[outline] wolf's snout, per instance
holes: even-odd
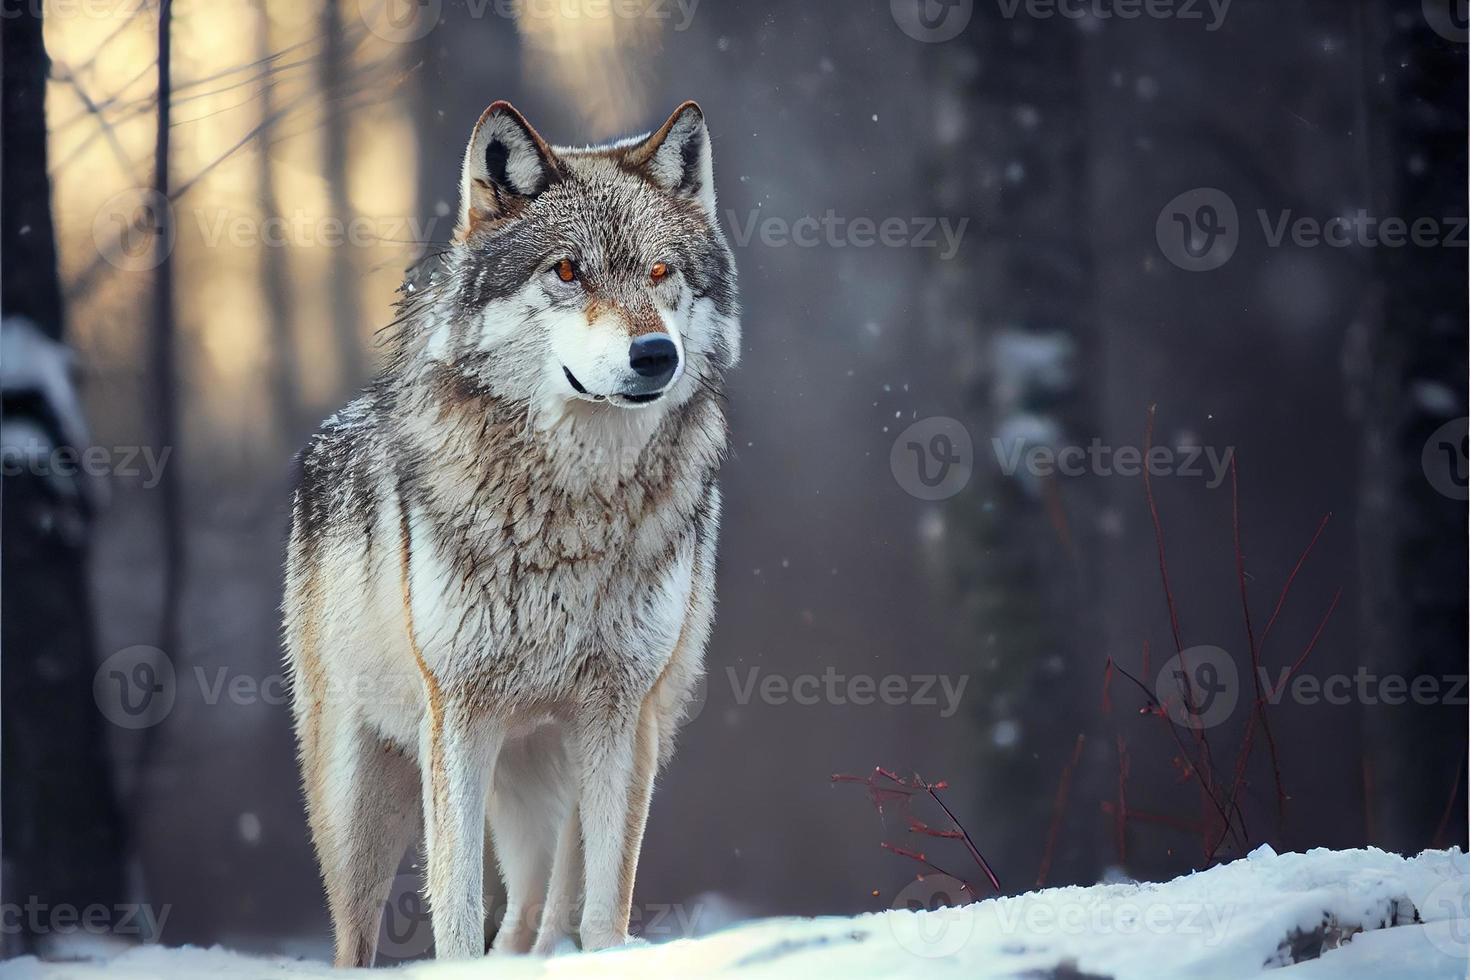
[[[673,375],[678,365],[678,349],[670,336],[661,332],[637,337],[631,343],[629,358],[631,367],[637,374],[646,379],[648,387],[662,387]]]

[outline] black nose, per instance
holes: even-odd
[[[630,365],[635,372],[644,378],[655,379],[662,383],[672,376],[678,364],[678,350],[672,338],[662,332],[637,337],[632,342],[630,349]]]

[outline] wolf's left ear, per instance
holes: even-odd
[[[702,110],[694,101],[685,101],[661,127],[629,151],[624,159],[625,164],[641,173],[654,184],[678,196],[687,197],[702,205],[712,217],[716,212],[710,139]]]
[[[463,238],[477,222],[502,218],[514,212],[518,206],[535,197],[562,178],[562,165],[551,148],[516,109],[506,101],[497,101],[489,106],[480,117],[468,143],[462,169],[461,206],[458,236]]]

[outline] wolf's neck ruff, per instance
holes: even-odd
[[[623,511],[635,501],[668,501],[702,489],[719,466],[727,445],[726,421],[718,397],[702,388],[677,405],[630,412],[610,406],[577,402],[540,406],[488,394],[448,366],[425,368],[414,379],[397,382],[402,406],[392,414],[401,431],[411,485],[421,486],[446,511],[478,509],[508,486],[570,500],[594,498]]]

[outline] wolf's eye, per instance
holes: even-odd
[[[655,283],[663,281],[670,271],[666,263],[660,261],[653,264],[649,273],[651,280]]]
[[[577,278],[577,271],[575,266],[571,259],[567,258],[563,258],[553,267],[556,274],[561,281],[569,283],[573,281]]]

